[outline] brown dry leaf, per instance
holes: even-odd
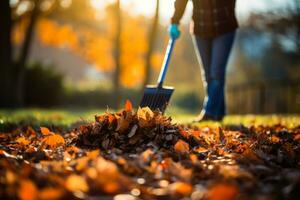
[[[147,127],[152,125],[151,122],[152,118],[153,120],[154,114],[150,108],[148,107],[146,107],[140,108],[140,106],[137,112],[137,117],[139,121],[139,126],[142,127]]]
[[[22,200],[33,200],[37,199],[38,190],[35,184],[30,180],[21,180],[18,192],[18,197]]]
[[[83,177],[76,175],[70,175],[67,179],[65,183],[66,188],[70,191],[74,192],[79,191],[83,192],[87,192],[89,189],[88,185],[86,181]]]
[[[65,192],[61,189],[57,188],[45,188],[40,191],[39,190],[38,197],[41,200],[46,200],[61,199],[63,197],[64,193]]]
[[[53,134],[55,135],[50,135],[46,137],[42,140],[43,143],[51,147],[52,148],[54,148],[58,146],[63,145],[65,144],[65,140],[64,139],[61,135],[57,134]]]
[[[294,140],[300,140],[300,133],[294,136]]]
[[[188,153],[189,151],[189,144],[188,144],[182,140],[177,140],[179,141],[175,144],[174,148],[176,152],[181,153]]]
[[[154,113],[152,111],[149,107],[143,107],[142,109],[140,106],[137,112],[138,119],[141,119],[148,120],[154,117]]]
[[[181,182],[176,182],[170,185],[169,186],[170,191],[173,193],[180,194],[186,196],[192,193],[193,189],[192,185],[191,185],[187,183]]]
[[[221,183],[214,186],[209,190],[208,195],[208,199],[213,200],[231,200],[236,199],[238,192],[238,188],[236,186],[227,184],[226,184]]]
[[[136,126],[135,124],[131,129],[131,130],[128,135],[129,138],[133,137],[135,134],[138,128],[137,124]]]
[[[131,101],[130,100],[126,100],[125,107],[125,111],[127,112],[131,112],[133,107]]]
[[[129,124],[130,124],[128,120],[124,118],[126,117],[122,116],[118,118],[117,121],[117,126],[116,131],[118,131],[122,133],[123,132],[127,129],[129,128]]]
[[[16,138],[16,142],[22,145],[26,145],[30,144],[30,141],[28,140],[23,136],[19,137],[17,140]]]
[[[34,129],[30,126],[28,126],[26,130],[26,136],[36,136],[36,133]]]
[[[160,162],[159,166],[164,170],[168,170],[171,166],[173,164],[173,160],[170,158],[166,158]]]
[[[272,143],[276,143],[280,142],[280,138],[274,135],[272,135],[271,139]]]
[[[208,149],[201,147],[197,148],[194,150],[194,151],[198,153],[204,153],[208,151]]]
[[[200,138],[201,132],[202,131],[197,130],[193,130],[192,132],[192,136],[198,139]]]
[[[46,127],[40,127],[41,133],[46,136],[46,135],[50,135],[53,133]]]

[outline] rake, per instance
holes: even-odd
[[[157,85],[147,85],[144,91],[144,94],[140,104],[140,107],[148,107],[153,110],[158,110],[163,113],[164,113],[165,110],[167,106],[174,91],[174,87],[164,87],[163,85],[168,67],[175,42],[175,39],[170,39],[168,45],[165,55],[163,63],[157,83]]]

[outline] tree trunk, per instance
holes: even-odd
[[[149,41],[148,48],[148,49],[145,60],[145,76],[143,85],[144,87],[149,83],[151,76],[151,59],[153,54],[155,43],[157,33],[158,29],[159,21],[159,8],[160,0],[156,0],[156,7],[155,16],[154,16],[152,25],[150,29],[148,43]]]
[[[2,89],[1,88],[0,103],[0,107],[6,107],[11,106],[11,91],[12,83],[11,85],[12,77],[12,61],[11,34],[11,10],[9,2],[11,1],[7,0],[1,0],[0,3],[1,10],[0,15],[0,25],[1,29],[0,34],[0,85]]]
[[[16,104],[19,108],[20,107],[24,105],[24,88],[26,76],[26,65],[27,61],[30,51],[30,47],[33,38],[35,25],[37,21],[39,14],[39,10],[40,0],[35,0],[35,3],[34,8],[31,14],[29,23],[25,36],[22,48],[21,49],[20,55],[19,59],[16,64],[16,81],[15,96]]]
[[[121,13],[121,9],[120,0],[117,0],[115,10],[116,29],[115,44],[115,48],[114,52],[115,58],[115,63],[114,82],[114,97],[115,101],[113,106],[114,106],[115,109],[118,109],[121,99],[120,89],[120,85],[121,65],[121,34],[122,28]]]

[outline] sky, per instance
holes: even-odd
[[[280,8],[288,6],[293,6],[291,0],[237,0],[237,5],[236,12],[238,17],[242,20],[246,17],[252,12],[263,12],[269,10]],[[156,0],[121,0],[122,6],[124,9],[129,11],[133,14],[137,15],[141,14],[147,16],[152,16],[155,9],[156,4]],[[168,23],[171,16],[174,10],[173,5],[174,0],[160,0],[161,12],[160,11],[161,17],[161,23]],[[92,4],[96,8],[100,10],[104,8],[106,3],[111,3],[116,0],[90,0]],[[183,21],[186,22],[190,19],[192,6],[190,1],[186,10],[185,15]]]

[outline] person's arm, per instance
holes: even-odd
[[[187,5],[188,0],[176,0],[174,4],[175,8],[175,11],[172,18],[171,19],[171,23],[174,24],[179,24],[180,21],[184,13],[185,9]]]

